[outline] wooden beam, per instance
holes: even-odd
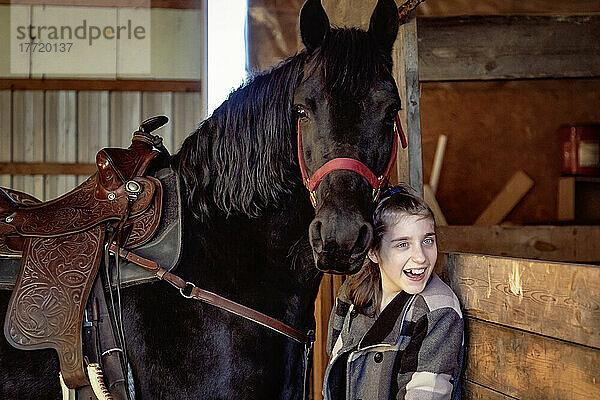
[[[151,79],[147,80],[135,79],[0,79],[0,90],[8,89],[11,90],[63,90],[96,91],[102,90],[109,91],[125,91],[158,92],[197,92],[201,91],[201,80],[159,80]]]
[[[123,8],[127,7],[132,8],[148,8],[189,9],[202,9],[202,1],[198,0],[103,0],[99,1],[95,0],[0,0],[0,4],[25,5],[57,6],[80,7],[112,7]]]
[[[551,16],[482,16],[439,18],[418,18],[419,40],[419,76],[422,81],[482,80],[499,79],[600,77],[600,15],[557,17]]]
[[[447,221],[438,203],[433,190],[430,185],[427,184],[422,187],[424,192],[423,197],[425,201],[430,208],[434,215],[435,223],[437,227],[446,226],[448,225]]]
[[[325,371],[328,364],[329,358],[326,352],[326,348],[329,318],[333,303],[332,290],[333,281],[331,274],[324,274],[315,303],[315,318],[317,327],[315,341],[313,349],[313,383],[312,390],[314,399],[321,398],[321,393],[323,385],[323,380]]]
[[[457,252],[516,257],[552,261],[588,263],[600,263],[600,247],[595,244],[600,243],[600,226],[589,226],[488,226],[484,227],[466,226],[441,226],[436,229],[439,251],[448,253]]]
[[[499,194],[493,200],[477,219],[473,225],[495,225],[501,223],[508,214],[533,186],[533,181],[522,171],[517,171],[506,184]]]
[[[463,391],[462,400],[507,400],[516,399],[513,397],[511,397],[478,384],[467,379],[463,379]]]
[[[600,365],[600,350],[574,344],[469,318],[465,322],[467,342],[466,366],[464,376],[469,380],[509,396],[520,399],[572,400],[600,399],[600,386],[597,382]]]
[[[397,178],[400,183],[407,183],[423,197],[423,175],[421,145],[420,108],[420,95],[418,65],[417,25],[416,20],[413,16],[404,24],[400,26],[399,35],[392,52],[394,67],[393,75],[397,83],[402,103],[402,110],[400,111],[402,126],[408,140],[408,149],[399,148],[397,162]]]
[[[90,175],[97,171],[97,166],[92,163],[57,163],[35,162],[12,162],[8,163],[4,162],[0,164],[0,174],[19,175]]]
[[[450,253],[448,257],[444,276],[457,295],[466,315],[583,345],[600,349],[600,266],[577,264],[562,264],[512,258],[506,258]]]

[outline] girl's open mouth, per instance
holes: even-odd
[[[421,267],[423,268],[417,268],[407,269],[403,270],[403,272],[409,279],[414,281],[418,281],[424,278],[426,274],[425,273],[427,269],[426,267]]]

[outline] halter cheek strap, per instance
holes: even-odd
[[[301,122],[298,118],[297,133],[297,138],[298,158],[303,181],[304,184],[309,191],[312,207],[316,207],[316,191],[318,186],[325,176],[333,171],[343,169],[353,171],[364,177],[373,189],[373,200],[377,201],[383,188],[387,186],[393,165],[396,159],[398,143],[398,137],[400,137],[402,148],[407,148],[407,143],[406,138],[402,129],[399,117],[396,114],[393,132],[393,146],[391,155],[385,171],[381,176],[377,177],[365,164],[358,160],[351,158],[335,158],[327,162],[309,177],[304,160],[302,148],[301,127]]]

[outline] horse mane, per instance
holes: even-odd
[[[285,196],[291,194],[301,183],[295,145],[295,117],[293,107],[293,97],[296,86],[302,80],[304,66],[310,63],[313,69],[309,73],[320,70],[324,78],[326,96],[340,98],[358,98],[365,95],[380,72],[383,65],[388,71],[392,60],[377,50],[368,33],[357,29],[335,28],[328,32],[321,47],[310,55],[303,51],[289,58],[270,70],[251,77],[248,82],[233,92],[184,142],[179,152],[174,156],[173,165],[182,179],[186,190],[187,205],[197,219],[207,220],[211,203],[227,215],[238,213],[257,218],[267,207],[277,207]]]

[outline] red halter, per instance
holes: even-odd
[[[327,162],[309,178],[304,160],[302,148],[301,129],[300,118],[298,119],[297,134],[298,159],[302,176],[303,182],[309,192],[312,205],[316,208],[316,190],[319,184],[325,176],[333,171],[342,169],[354,171],[364,177],[369,183],[373,189],[373,200],[377,201],[380,195],[381,189],[385,187],[388,183],[393,165],[397,157],[398,137],[400,137],[402,148],[407,148],[407,143],[406,138],[402,129],[399,117],[396,114],[394,128],[392,132],[393,136],[393,146],[391,156],[385,171],[379,178],[364,164],[358,160],[350,158],[336,158]]]

